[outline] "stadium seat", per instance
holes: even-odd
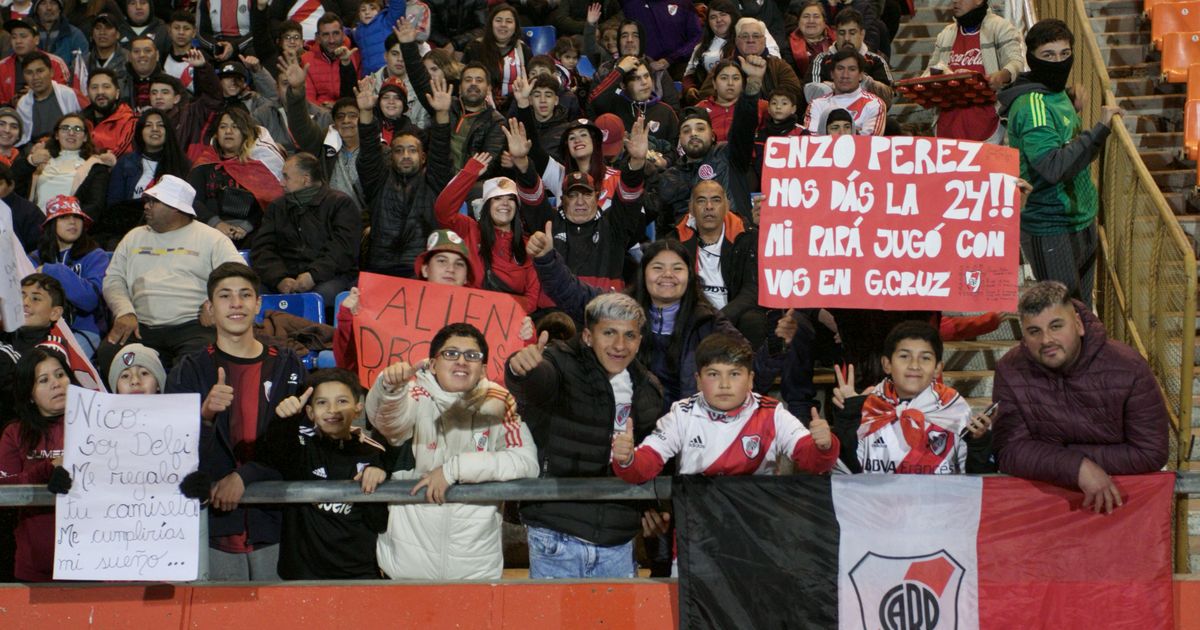
[[[1184,110],[1184,142],[1185,156],[1191,160],[1196,160],[1200,152],[1200,99],[1192,99],[1187,101]]]
[[[1160,4],[1164,4],[1178,1],[1176,0],[1143,0],[1143,15],[1147,18],[1151,17],[1153,14],[1154,7]]]
[[[524,31],[525,38],[532,51],[533,55],[541,55],[550,53],[554,47],[556,40],[556,29],[552,26],[535,26],[525,28]]]
[[[576,70],[582,77],[591,79],[594,78],[595,70],[591,61],[586,55],[581,55],[577,66]]]
[[[239,250],[239,254],[241,255],[245,262],[247,266],[251,266],[251,250],[245,249],[247,250]]]
[[[1188,1],[1186,2],[1178,2],[1160,3],[1154,6],[1152,15],[1151,28],[1151,37],[1154,48],[1160,48],[1165,34],[1174,32],[1183,33],[1189,33],[1200,32],[1200,1]]]
[[[1200,63],[1192,63],[1188,69],[1188,77],[1187,100],[1193,100],[1200,99]]]
[[[676,91],[677,94],[682,94],[683,92],[683,85],[681,81],[674,81],[674,87]]]
[[[1161,64],[1163,77],[1170,83],[1182,83],[1187,81],[1188,71],[1189,66],[1195,62],[1200,62],[1200,33],[1165,33],[1163,39]]]
[[[325,324],[324,305],[323,298],[318,293],[298,293],[296,294],[268,294],[262,295],[262,308],[255,318],[256,323],[262,322],[265,311],[270,310],[283,311],[321,324]]]

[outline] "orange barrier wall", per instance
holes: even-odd
[[[677,590],[673,581],[630,580],[600,583],[514,582],[491,584],[385,584],[374,582],[328,585],[315,582],[262,586],[111,586],[17,585],[0,587],[0,629],[67,629],[80,628],[158,630],[165,628],[261,628],[265,630],[300,628],[331,628],[339,630],[380,627],[431,630],[446,628],[537,630],[584,627],[631,628],[677,628]]]
[[[678,623],[676,583],[665,580],[631,580],[599,583],[533,582],[522,581],[491,584],[350,584],[292,583],[268,586],[23,586],[0,586],[0,629],[68,629],[81,628],[156,630],[163,628],[264,628],[268,630],[291,628],[419,628],[426,630],[445,628],[544,630],[563,628],[675,628]],[[1176,629],[1200,630],[1200,578],[1178,576],[1175,583]]]

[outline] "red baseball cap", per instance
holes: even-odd
[[[596,118],[595,126],[600,129],[602,140],[602,153],[605,158],[611,158],[620,154],[623,148],[623,141],[625,132],[623,123],[615,114],[604,114]]]

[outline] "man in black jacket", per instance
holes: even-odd
[[[450,138],[449,111],[451,96],[443,81],[436,82],[439,89],[433,90],[430,111],[434,112],[434,119],[429,131],[428,151],[422,139],[410,133],[399,133],[392,138],[390,156],[384,156],[379,123],[373,119],[377,96],[369,79],[358,89],[360,147],[357,164],[360,182],[366,194],[370,228],[362,267],[364,271],[402,277],[414,277],[416,259],[426,249],[426,238],[434,230],[433,203],[455,174],[450,158]]]
[[[321,294],[326,304],[332,305],[337,294],[350,288],[356,279],[361,227],[361,215],[354,203],[348,196],[327,186],[318,159],[309,153],[299,153],[286,160],[283,169],[283,185],[285,194],[271,203],[255,236],[251,259],[255,270],[269,289],[281,293],[315,292]]]
[[[209,576],[201,575],[200,580],[237,581],[276,581],[282,518],[278,509],[239,507],[247,483],[281,479],[278,472],[255,461],[255,443],[266,434],[277,405],[288,397],[299,395],[306,373],[300,361],[290,349],[264,345],[254,337],[254,317],[261,307],[258,276],[245,264],[232,262],[214,268],[207,282],[208,308],[217,330],[216,343],[183,358],[169,375],[165,393],[197,393],[203,397],[200,413],[199,478],[215,481],[205,498],[209,499]]]
[[[646,314],[633,297],[619,293],[608,293],[591,300],[585,310],[585,327],[575,339],[547,346],[549,335],[509,357],[505,382],[522,406],[522,413],[537,443],[543,477],[610,477],[612,437],[625,432],[631,422],[636,442],[651,433],[664,404],[662,390],[656,379],[636,361]],[[568,578],[627,578],[636,576],[632,540],[641,529],[641,512],[634,504],[614,502],[547,502],[521,504],[521,516],[528,529],[531,579]]]
[[[742,222],[730,215],[728,197],[720,183],[712,180],[703,180],[694,187],[691,194],[689,215],[676,226],[675,235],[692,254],[696,263],[698,281],[705,297],[731,321],[756,349],[766,340],[767,330],[766,312],[758,306],[757,230],[752,227],[747,229]]]

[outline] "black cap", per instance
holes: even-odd
[[[711,126],[711,118],[708,110],[702,107],[692,106],[684,109],[680,118],[679,124],[681,125],[688,120],[693,119],[702,119]]]
[[[581,188],[594,193],[595,187],[592,177],[587,173],[580,171],[573,171],[565,176],[562,187],[564,194],[572,189]]]
[[[106,13],[101,13],[95,16],[93,20],[93,26],[98,23],[104,23],[113,28],[118,28],[118,24],[111,14],[104,12]]]
[[[827,115],[824,123],[825,127],[822,131],[827,133],[828,125],[836,121],[848,122],[853,126],[854,122],[852,114],[846,109],[839,108],[830,111]]]
[[[250,77],[249,71],[243,63],[239,61],[229,61],[220,65],[217,70],[217,75],[220,77],[231,75],[241,76],[245,80],[249,81]]]
[[[14,29],[23,28],[27,29],[36,35],[38,31],[37,27],[27,18],[12,18],[4,22],[4,29],[11,34]]]

